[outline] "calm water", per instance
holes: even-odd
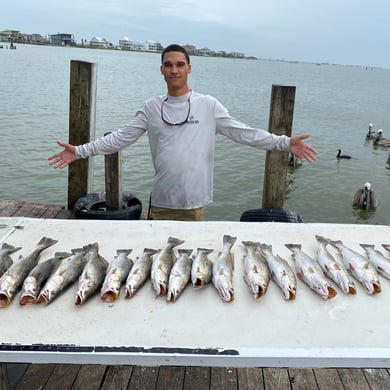
[[[390,224],[390,199],[389,195],[390,165],[387,161],[390,149],[374,148],[365,138],[369,123],[374,123],[374,129],[383,128],[385,137],[390,137],[390,69],[366,69],[360,67],[193,57],[190,85],[194,90],[215,96],[229,109],[232,115],[253,126],[267,129],[272,84],[296,86],[293,134],[311,133],[310,143],[319,150],[318,160],[312,164],[305,163],[290,174],[294,181],[285,203],[285,208],[299,212],[305,222]],[[0,198],[63,204],[67,203],[67,170],[57,171],[48,166],[47,157],[57,151],[56,140],[68,140],[69,80],[70,60],[83,60],[98,63],[97,93],[96,137],[125,125],[145,99],[165,92],[165,85],[159,72],[160,56],[155,54],[98,50],[17,45],[17,50],[0,49],[0,132],[1,174]],[[208,220],[238,220],[244,210],[261,207],[265,152],[236,144],[223,137],[218,137],[215,172],[214,203],[207,208]],[[147,210],[152,172],[147,136],[124,151],[123,188],[139,197]],[[379,208],[368,213],[351,208],[355,190],[369,180],[379,199]],[[104,190],[103,156],[94,158],[94,191]],[[336,160],[337,148],[352,156],[351,160]]]

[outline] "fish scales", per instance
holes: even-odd
[[[174,263],[170,272],[168,284],[167,297],[167,301],[171,302],[175,302],[181,294],[189,282],[191,277],[192,260],[191,255],[193,251],[192,249],[178,249],[179,258]]]
[[[135,262],[127,256],[132,252],[132,249],[118,249],[117,254],[114,259],[109,266],[107,270],[101,290],[101,297],[103,301],[109,302],[113,302],[119,297],[120,291],[122,284],[127,278],[131,268]]]
[[[191,278],[192,284],[194,289],[200,289],[210,282],[212,277],[212,261],[207,256],[214,251],[214,249],[198,248],[197,253],[193,261],[191,271]]]
[[[18,261],[11,266],[2,276],[0,279],[0,307],[7,307],[17,292],[22,286],[24,280],[32,269],[38,264],[42,251],[50,247],[58,242],[57,240],[47,237],[42,237],[34,249],[29,254],[24,257],[21,256]]]
[[[272,252],[272,246],[265,244],[260,244],[260,252],[267,264],[270,271],[271,277],[274,282],[279,286],[282,292],[282,295],[285,300],[294,300],[296,296],[297,285],[297,281],[295,273],[286,260],[277,255]]]
[[[372,266],[367,258],[343,244],[342,240],[331,241],[333,240],[328,240],[331,245],[337,248],[342,258],[343,264],[353,277],[361,283],[365,291],[370,295],[377,294],[381,292],[381,286],[378,274],[374,267]]]
[[[137,257],[135,262],[128,275],[125,286],[125,298],[131,298],[145,282],[149,278],[151,273],[152,261],[152,256],[158,252],[158,249],[144,248],[143,254],[139,257]]]
[[[153,259],[151,271],[151,279],[152,287],[157,297],[158,296],[164,296],[167,291],[170,270],[171,270],[175,257],[173,250],[173,248],[185,242],[183,240],[173,237],[169,237],[166,245],[164,249],[159,250]]]
[[[39,294],[37,303],[45,303],[47,304],[51,302],[62,292],[78,279],[87,261],[85,250],[84,248],[76,248],[71,250],[72,254],[70,257],[64,258],[54,272],[52,273]]]
[[[229,235],[223,235],[223,247],[222,252],[220,252],[217,258],[213,263],[212,278],[212,282],[218,293],[221,299],[225,302],[230,302],[234,300],[233,276],[234,266],[234,261],[233,257],[231,253],[231,249],[235,242],[237,238]]]
[[[322,298],[326,300],[334,298],[337,294],[337,292],[330,282],[329,283],[324,274],[322,270],[316,261],[301,250],[302,245],[298,244],[285,244],[286,247],[292,251],[292,256],[295,262],[295,265],[297,272],[298,277],[304,282],[315,292]]]
[[[85,247],[87,261],[79,278],[78,289],[76,293],[76,297],[75,302],[76,305],[81,305],[98,290],[101,289],[102,284],[104,280],[107,270],[108,266],[108,262],[99,254],[99,247],[97,242],[96,242]]]
[[[37,299],[41,289],[43,285],[52,273],[59,265],[64,258],[71,256],[71,253],[63,252],[56,252],[53,258],[37,264],[31,271],[24,281],[22,287],[19,301],[20,305],[33,304],[37,303]]]
[[[23,247],[15,247],[9,244],[5,243],[3,243],[1,248],[0,251],[0,278],[13,264],[13,260],[10,255],[11,254],[21,249]]]
[[[270,279],[270,273],[267,265],[265,261],[263,261],[260,252],[260,242],[242,241],[242,243],[246,249],[247,253],[244,257],[244,279],[255,299],[258,299],[265,295],[267,290]]]
[[[315,236],[319,246],[316,254],[318,262],[325,275],[331,279],[339,286],[343,293],[348,294],[355,295],[357,291],[355,284],[350,275],[343,265],[336,261],[335,259],[327,249],[328,240],[321,236],[317,235]]]

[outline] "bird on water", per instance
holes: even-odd
[[[363,187],[364,188],[359,188],[356,192],[354,196],[353,202],[353,206],[356,206],[363,209],[367,210],[371,208],[376,208],[378,204],[377,198],[375,193],[371,188],[371,184],[368,182],[366,182]]]
[[[376,139],[373,140],[373,144],[378,146],[389,147],[390,147],[390,138],[383,138],[382,136],[383,132],[382,129],[380,129],[378,130],[378,134],[376,138]]]
[[[336,158],[339,159],[351,159],[351,156],[347,155],[345,155],[341,154],[341,149],[338,149],[338,152]]]

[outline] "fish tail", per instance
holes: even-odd
[[[293,252],[295,250],[301,250],[302,246],[301,244],[297,244],[289,243],[290,244],[285,244],[285,246]]]
[[[9,253],[13,253],[23,248],[21,247],[15,247],[9,244],[5,243],[4,242],[1,248],[3,250],[8,252]]]
[[[213,249],[201,248],[197,248],[197,253],[202,252],[206,254],[207,255],[215,250]]]
[[[99,248],[99,246],[97,242],[93,243],[91,243],[83,247],[84,251],[87,252],[98,252]]]
[[[375,249],[375,245],[371,244],[360,244],[361,247],[367,251],[369,249],[373,249],[373,250]]]
[[[315,235],[315,237],[318,242],[327,245],[325,244],[329,244],[330,240],[324,237],[319,235]]]
[[[242,241],[242,244],[247,247],[260,247],[260,243],[259,242],[247,241]]]
[[[224,235],[223,238],[223,245],[228,244],[232,246],[233,246],[236,241],[237,237],[235,237],[228,235]]]
[[[173,248],[185,242],[186,241],[173,237],[169,237],[168,240],[168,244]]]
[[[51,246],[52,246],[58,242],[59,241],[48,237],[42,237],[40,241],[38,242],[37,246],[42,247],[41,251],[42,250],[43,250]]]
[[[272,251],[272,245],[263,243],[264,244],[260,244],[260,249],[263,250],[267,250]]]
[[[72,254],[75,255],[81,253],[86,253],[85,247],[81,248],[77,248],[71,249]]]
[[[132,249],[118,249],[117,252],[118,257],[120,254],[124,254],[125,256],[129,255],[132,251]]]
[[[337,248],[341,246],[342,244],[343,246],[343,242],[340,240],[333,240],[335,241],[329,240],[328,243]]]
[[[145,247],[143,252],[144,254],[153,255],[156,253],[157,253],[158,250],[156,249],[146,248]]]
[[[178,249],[178,253],[180,256],[185,255],[191,256],[190,255],[192,254],[193,250],[191,249]]]
[[[55,258],[61,259],[71,256],[71,253],[67,252],[56,252],[54,255]]]
[[[390,252],[390,244],[381,244],[383,248]]]

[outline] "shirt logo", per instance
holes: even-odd
[[[187,121],[187,123],[194,124],[199,124],[199,120],[193,118],[195,117],[192,115],[190,115]]]

